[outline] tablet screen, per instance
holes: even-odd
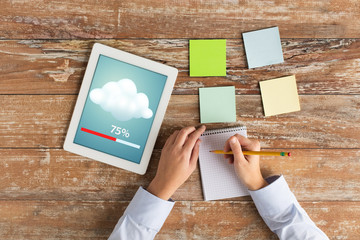
[[[140,163],[143,153],[158,106],[167,78],[167,76],[133,65],[100,54],[90,87],[74,140],[74,143],[125,159],[135,163]]]

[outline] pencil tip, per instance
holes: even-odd
[[[291,156],[291,152],[288,152],[288,156],[290,157]]]

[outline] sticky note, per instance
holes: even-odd
[[[244,45],[248,64],[248,68],[253,68],[260,67],[268,65],[280,63],[284,62],[279,31],[278,27],[269,28],[250,32],[244,33],[243,34]]]
[[[215,40],[189,40],[189,50],[190,72],[190,76],[194,77],[209,76],[226,76],[226,39],[217,39]]]
[[[260,82],[260,86],[262,101],[264,109],[265,116],[271,116],[291,112],[300,111],[300,105],[295,76],[289,76],[285,77],[269,80],[263,81]]]
[[[217,87],[199,88],[200,110],[200,122],[203,123],[228,122],[236,122],[236,113],[235,90],[235,86],[229,86],[227,87]]]

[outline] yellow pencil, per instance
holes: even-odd
[[[274,152],[256,151],[242,151],[244,155],[254,155],[271,156],[291,156],[291,153],[289,152]],[[212,150],[214,151],[209,151],[216,154],[233,154],[233,151],[225,152],[221,150]]]

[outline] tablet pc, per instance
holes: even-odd
[[[154,146],[173,88],[178,72],[176,68],[165,65],[116,49],[95,42],[92,50],[69,127],[64,144],[64,150],[140,174],[145,174]]]

